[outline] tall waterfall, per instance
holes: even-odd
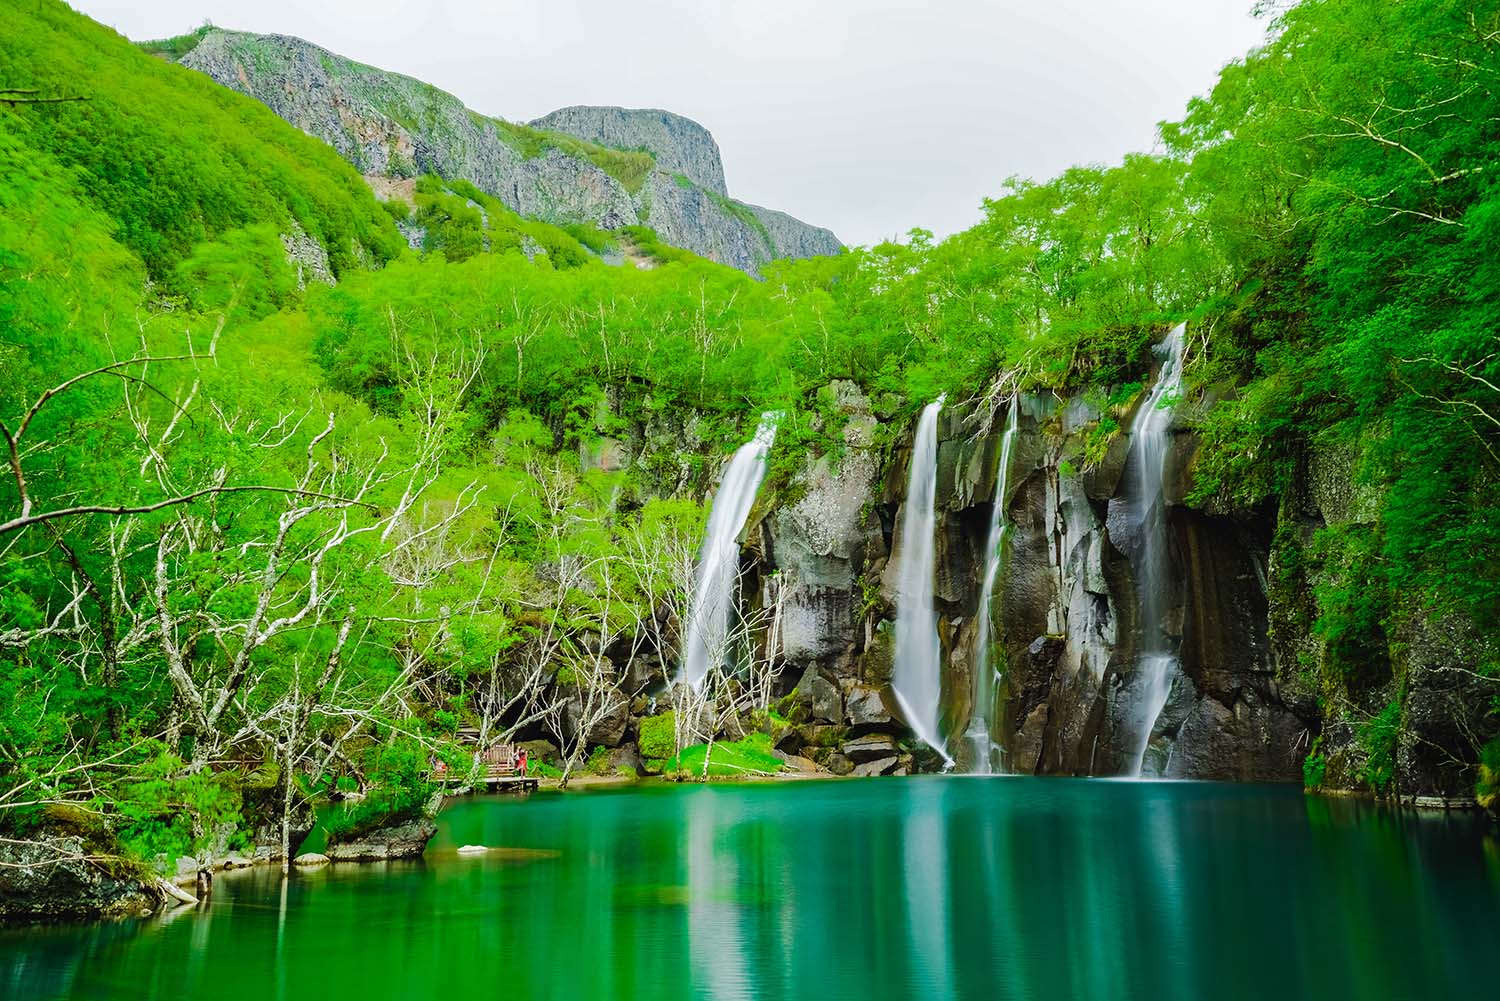
[[[749,515],[765,473],[767,455],[775,438],[777,413],[765,413],[753,439],[738,449],[730,460],[712,504],[704,542],[695,575],[695,584],[687,615],[681,680],[700,691],[711,669],[724,661],[730,636],[730,615],[736,599],[740,551],[739,536]]]
[[[895,638],[895,656],[892,689],[908,723],[923,742],[948,758],[939,729],[939,704],[941,693],[941,663],[934,594],[936,460],[937,456],[937,417],[945,399],[941,397],[923,409],[917,427],[910,464],[908,487],[903,511]]]
[[[986,543],[984,573],[978,608],[974,644],[973,707],[966,737],[971,746],[971,772],[989,775],[996,770],[998,749],[993,739],[995,690],[998,674],[990,662],[994,643],[991,607],[995,588],[1003,560],[1003,547],[1009,524],[1005,515],[1010,459],[1017,428],[1019,394],[1012,397],[1006,427],[1002,437],[996,477],[996,484]]]
[[[1177,397],[1182,390],[1185,323],[1172,330],[1155,351],[1163,358],[1157,382],[1133,420],[1127,470],[1133,469],[1133,489],[1127,496],[1136,531],[1134,565],[1140,617],[1140,652],[1137,671],[1143,678],[1132,719],[1136,726],[1131,775],[1140,776],[1151,733],[1167,701],[1177,658],[1165,631],[1165,606],[1170,584],[1165,500],[1163,484],[1173,413],[1164,403]]]

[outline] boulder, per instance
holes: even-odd
[[[809,758],[791,754],[780,753],[776,756],[783,761],[789,771],[809,774],[821,771],[817,763]]]
[[[358,836],[357,840],[341,843],[330,843],[327,850],[328,858],[333,861],[376,861],[420,856],[437,830],[436,824],[424,817],[402,824],[373,831]]]
[[[839,723],[843,718],[843,707],[841,693],[836,683],[823,674],[816,664],[808,667],[797,686],[798,700],[807,705],[812,719],[828,723]]]
[[[860,667],[862,679],[869,685],[884,685],[889,683],[893,675],[895,646],[894,639],[894,623],[890,620],[881,620],[872,631],[864,651]]]
[[[841,753],[850,760],[856,763],[865,763],[890,756],[894,765],[894,758],[899,749],[894,738],[886,734],[870,734],[844,742],[841,748]]]
[[[856,765],[852,773],[853,777],[870,777],[889,774],[896,769],[898,759],[896,755],[875,759]]]
[[[520,743],[518,747],[527,752],[529,762],[544,762],[555,765],[559,760],[560,752],[557,746],[548,740],[540,739]]]
[[[1247,690],[1231,708],[1209,694],[1202,697],[1183,722],[1166,761],[1165,776],[1171,778],[1208,779],[1226,781],[1269,782],[1301,781],[1302,775],[1301,761],[1311,738],[1304,723],[1281,706],[1266,702],[1254,690]]]
[[[893,718],[883,699],[879,689],[866,685],[851,685],[845,696],[845,716],[848,722],[856,732],[867,732],[871,730],[892,727],[894,723]]]
[[[29,839],[16,839],[0,842],[0,919],[49,921],[142,915],[153,912],[160,902],[155,879],[143,869],[124,862],[95,863],[85,856],[107,850],[117,855],[118,847],[92,844],[88,837],[67,833],[44,833]]]
[[[623,770],[627,770],[638,776],[645,772],[645,768],[637,747],[633,742],[617,748],[610,752],[608,759],[609,771],[613,774],[618,774]]]
[[[847,736],[847,728],[840,725],[825,725],[809,724],[795,728],[804,748],[818,747],[823,748],[830,748],[837,747]]]
[[[828,771],[835,775],[844,776],[850,775],[854,770],[855,766],[853,762],[845,756],[837,752],[829,754],[824,764]]]
[[[586,747],[591,749],[600,746],[611,748],[618,746],[624,741],[630,721],[630,700],[616,689],[611,689],[608,693],[598,698],[607,699],[608,711],[592,722],[584,738]],[[568,697],[565,704],[571,727],[576,728],[583,713],[583,702],[581,694],[574,690]]]
[[[331,862],[330,856],[320,853],[304,853],[297,856],[293,859],[293,864],[297,866],[307,867],[325,865]]]

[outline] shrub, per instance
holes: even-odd
[[[1395,775],[1395,763],[1401,716],[1399,701],[1393,700],[1378,714],[1358,728],[1358,738],[1367,755],[1363,777],[1378,794],[1390,791]]]
[[[676,752],[675,715],[674,711],[668,711],[641,719],[639,726],[638,747],[640,755],[646,759],[668,759]]]
[[[1500,736],[1485,744],[1481,750],[1476,795],[1480,806],[1493,811],[1500,809]]]
[[[585,772],[592,775],[602,776],[610,774],[610,753],[608,749],[602,746],[596,746],[590,755],[583,768]]]

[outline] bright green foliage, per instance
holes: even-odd
[[[155,58],[54,0],[9,6],[0,51],[0,78],[6,86],[36,89],[46,96],[86,96],[87,101],[0,107],[0,133],[14,134],[31,152],[68,170],[87,199],[115,220],[115,239],[141,256],[153,276],[164,277],[201,241],[247,225],[268,224],[285,230],[293,220],[327,247],[335,274],[365,259],[386,260],[398,253],[401,239],[358,175],[327,146],[283,125],[265,106],[224,89],[202,75]]]
[[[1316,745],[1303,760],[1303,784],[1305,789],[1309,791],[1321,790],[1326,772],[1327,763],[1326,759]]]
[[[143,41],[136,44],[143,51],[175,63],[192,51],[214,27],[206,21],[200,28],[185,34],[164,39]]]
[[[0,83],[91,100],[0,109],[0,418],[12,422],[42,389],[134,350],[199,355],[88,379],[51,400],[29,430],[28,491],[39,508],[86,501],[144,505],[205,482],[292,488],[310,460],[343,491],[382,454],[417,471],[380,482],[365,503],[300,523],[287,543],[304,554],[270,592],[277,608],[291,608],[312,586],[311,545],[340,524],[367,529],[416,482],[426,491],[399,526],[357,536],[318,567],[335,600],[254,652],[255,678],[208,728],[183,716],[161,639],[140,623],[175,617],[193,672],[228,677],[288,498],[241,493],[136,518],[69,517],[8,537],[0,563],[0,630],[36,630],[74,606],[93,642],[120,639],[122,657],[93,657],[62,633],[0,652],[0,790],[31,789],[0,825],[36,824],[45,798],[94,804],[141,854],[193,852],[216,823],[262,821],[279,790],[368,789],[368,797],[330,822],[340,836],[410,816],[427,801],[426,767],[545,646],[555,695],[587,682],[587,634],[645,625],[666,661],[675,632],[658,611],[677,608],[703,525],[702,495],[719,461],[771,409],[782,413],[765,494],[790,503],[809,459],[838,466],[845,444],[834,379],[856,382],[882,419],[881,449],[939,392],[964,400],[995,386],[1084,394],[1103,411],[1075,462],[1101,462],[1143,386],[1153,344],[1169,324],[1190,319],[1189,394],[1213,390],[1194,471],[1197,501],[1278,511],[1272,580],[1287,624],[1322,640],[1323,662],[1297,666],[1329,702],[1385,703],[1400,686],[1391,638],[1414,611],[1467,615],[1487,637],[1500,621],[1500,462],[1500,174],[1498,17],[1446,0],[1317,0],[1290,9],[1264,49],[1225,69],[1216,91],[1163,130],[1167,152],[1005,185],[974,228],[939,242],[927,233],[830,257],[767,265],[763,282],[664,245],[644,226],[610,233],[525,220],[467,182],[422,178],[407,202],[378,203],[352,168],[256,103],[145,52],[50,0],[9,10],[0,46]],[[1303,525],[1308,466],[1337,453],[1374,506],[1355,520]],[[636,191],[655,164],[650,155],[502,125],[522,155],[583,155]],[[1396,700],[1359,728],[1372,788],[1391,789],[1402,716]],[[675,752],[670,713],[641,722],[640,752],[668,769],[700,774],[707,746]],[[766,735],[713,745],[711,775],[779,771]],[[281,245],[298,227],[327,250],[337,286],[299,280]],[[298,734],[304,749],[288,771],[275,736],[240,732],[246,719],[290,720],[315,701]],[[357,623],[329,692],[316,689],[346,613]],[[421,120],[441,95],[412,83],[393,116]],[[607,472],[601,456],[612,441],[632,450],[629,468]],[[21,500],[11,478],[0,484],[0,517],[13,517]],[[97,790],[67,768],[109,759]],[[396,222],[424,230],[423,254],[407,253]],[[1494,796],[1494,742],[1480,771],[1481,793]],[[176,58],[197,35],[148,47]],[[1327,762],[1313,753],[1304,778],[1319,786]],[[631,263],[609,268],[598,258],[618,247]],[[442,533],[421,534],[446,511],[458,512]],[[157,593],[156,553],[171,586]]]
[[[598,745],[590,754],[583,766],[583,771],[590,775],[603,776],[611,774],[610,759],[610,753],[608,749]]]
[[[1500,579],[1483,563],[1500,541],[1500,521],[1487,515],[1499,499],[1496,440],[1500,369],[1494,334],[1500,319],[1495,271],[1500,239],[1500,185],[1488,167],[1500,143],[1495,130],[1498,15],[1448,0],[1324,0],[1291,8],[1267,47],[1225,70],[1211,98],[1194,102],[1184,122],[1166,129],[1170,143],[1193,157],[1188,194],[1199,201],[1214,247],[1240,279],[1210,335],[1209,355],[1218,374],[1252,381],[1236,404],[1219,408],[1208,425],[1200,488],[1250,502],[1282,489],[1313,439],[1334,429],[1348,442],[1373,429],[1382,443],[1369,448],[1366,477],[1387,490],[1371,556],[1383,562],[1392,591],[1420,596],[1426,605],[1466,611],[1481,621],[1500,621]]]
[[[408,822],[419,817],[436,789],[429,781],[426,758],[420,751],[405,745],[396,744],[382,749],[376,758],[370,776],[376,788],[364,798],[330,811],[319,819],[330,843],[349,841],[375,830]]]
[[[1378,793],[1390,793],[1395,777],[1396,751],[1400,732],[1401,710],[1399,702],[1393,701],[1373,717],[1358,728],[1359,740],[1367,756],[1362,778]]]
[[[676,720],[674,711],[666,712],[642,718],[639,724],[639,735],[637,745],[641,756],[646,759],[666,759],[672,757],[676,750]]]
[[[1487,743],[1482,749],[1479,768],[1479,779],[1475,789],[1480,807],[1494,811],[1500,806],[1500,738],[1495,738]]]
[[[170,862],[181,856],[197,856],[212,847],[221,824],[233,831],[241,821],[241,795],[233,772],[189,771],[182,760],[165,749],[158,749],[143,761],[135,775],[119,786],[114,807],[122,816],[118,831],[121,844],[140,858],[150,860],[162,855]],[[245,848],[242,834],[231,839],[231,847]]]

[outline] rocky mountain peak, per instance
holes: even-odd
[[[530,123],[533,128],[563,132],[610,148],[648,151],[655,156],[659,170],[684,176],[702,188],[726,197],[728,193],[720,151],[711,133],[695,121],[665,110],[591,106],[572,106],[557,110]]]
[[[756,275],[769,260],[838,254],[843,246],[831,232],[778,212],[729,198],[720,151],[710,132],[698,123],[664,110],[582,106],[563,108],[527,125],[472,111],[455,96],[422,81],[361,64],[294,37],[208,29],[176,61],[263,103],[285,120],[330,145],[372,181],[429,174],[472,183],[523,216],[559,225],[582,223],[608,230],[646,224],[666,243]]]

